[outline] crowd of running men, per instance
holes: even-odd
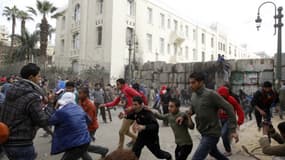
[[[159,89],[147,88],[137,83],[129,84],[123,79],[118,79],[115,86],[108,85],[104,88],[100,83],[96,83],[91,86],[89,82],[70,81],[59,79],[55,89],[47,89],[47,80],[40,77],[40,68],[35,64],[29,63],[20,70],[20,76],[0,77],[2,84],[0,96],[0,132],[1,152],[11,160],[34,160],[37,156],[33,142],[39,128],[43,128],[46,132],[45,136],[50,134],[52,136],[51,149],[51,155],[63,153],[61,160],[75,160],[79,159],[88,160],[92,159],[89,153],[101,154],[102,159],[111,160],[119,159],[124,160],[124,156],[130,159],[138,159],[142,156],[141,151],[146,146],[157,159],[167,159],[186,160],[189,156],[193,152],[191,159],[196,160],[203,160],[209,155],[219,160],[228,160],[232,154],[231,144],[232,140],[239,141],[237,130],[246,120],[252,120],[253,111],[259,131],[263,128],[263,133],[267,138],[261,138],[260,143],[265,154],[280,156],[285,156],[285,149],[283,137],[285,137],[285,124],[281,122],[278,126],[279,135],[271,123],[272,111],[279,111],[282,120],[285,101],[285,86],[282,86],[278,92],[274,90],[272,84],[266,81],[252,96],[240,90],[238,95],[234,94],[229,84],[222,85],[216,90],[212,90],[205,87],[205,74],[198,72],[191,73],[188,80],[189,84],[189,89],[184,88],[179,91],[177,87],[163,85]],[[103,123],[112,122],[111,110],[116,108],[120,105],[124,110],[117,115],[122,121],[121,127],[118,131],[118,149],[107,156],[109,149],[103,146],[95,145],[96,133],[99,127],[98,118],[100,114]],[[158,120],[162,120],[164,126],[168,126],[172,129],[176,145],[174,157],[168,152],[161,149],[160,144]],[[194,144],[189,129],[195,129],[201,134],[201,138],[195,151],[192,150]],[[221,136],[224,148],[223,153],[216,147]],[[280,146],[271,146],[268,137],[276,139]],[[125,145],[125,136],[129,136],[132,140]],[[185,112],[179,109],[182,105],[189,108]],[[10,132],[6,140],[2,133]]]

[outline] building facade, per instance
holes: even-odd
[[[56,34],[55,62],[57,66],[66,68],[71,67],[76,73],[93,66],[99,65],[105,68],[110,74],[111,81],[124,76],[125,66],[130,63],[144,63],[148,61],[163,61],[171,63],[210,61],[216,60],[219,54],[224,55],[226,59],[238,59],[248,57],[246,49],[233,42],[226,35],[219,31],[218,26],[208,28],[195,24],[177,15],[165,7],[162,7],[151,0],[69,0],[68,8],[66,8],[63,16],[57,19]]]

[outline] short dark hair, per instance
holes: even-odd
[[[171,102],[173,102],[178,109],[181,105],[180,100],[176,98],[172,98],[168,101]]]
[[[267,88],[271,88],[272,87],[272,83],[268,81],[266,81],[263,83],[263,87]]]
[[[277,127],[278,127],[279,131],[284,134],[285,134],[285,122],[280,122]]]
[[[67,82],[66,83],[66,87],[74,87],[75,89],[75,83],[73,81],[69,81]]]
[[[138,102],[140,104],[144,103],[143,102],[142,98],[140,96],[136,96],[134,97],[133,98],[133,102]]]
[[[40,71],[40,67],[33,63],[28,63],[27,65],[23,66],[22,70],[21,68],[20,74],[23,79],[29,79],[30,76],[34,76],[38,75]]]
[[[121,84],[125,84],[125,80],[121,78],[119,79],[118,79],[115,81]]]
[[[80,87],[79,91],[83,92],[84,93],[89,96],[89,88],[87,87]]]
[[[139,83],[134,83],[132,86],[132,88],[138,91],[140,90],[140,86]]]
[[[202,72],[193,72],[189,77],[189,78],[194,79],[197,81],[205,81],[205,74]]]

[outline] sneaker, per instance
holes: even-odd
[[[134,141],[130,141],[130,142],[125,145],[129,148],[132,148],[135,142]]]
[[[226,152],[225,151],[224,156],[228,157],[232,155],[232,152]]]
[[[45,138],[49,136],[49,134],[48,133],[45,133],[39,137],[44,137]]]

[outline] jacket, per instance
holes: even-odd
[[[1,111],[0,117],[0,121],[5,123],[9,127],[10,133],[8,140],[4,145],[9,146],[17,146],[32,145],[38,128],[47,126],[49,117],[42,109],[42,104],[43,92],[39,86],[31,81],[23,79],[14,83],[7,92],[6,97],[2,106]]]
[[[253,107],[257,106],[263,110],[269,110],[271,106],[276,100],[276,98],[277,98],[275,93],[272,89],[271,91],[267,93],[263,90],[262,89],[255,92],[255,93],[251,102],[251,104]]]
[[[142,97],[141,94],[134,89],[130,87],[126,84],[124,84],[120,90],[122,94],[122,95],[118,97],[113,101],[105,104],[107,107],[112,107],[120,103],[122,97],[121,96],[125,96],[126,100],[126,104],[125,109],[127,108],[131,108],[133,105],[132,98],[136,96],[138,96]],[[144,100],[144,104],[147,104],[147,102],[143,99]]]
[[[95,130],[99,128],[99,126],[96,114],[96,107],[88,98],[83,101],[81,99],[79,102],[80,105],[87,114],[88,115],[90,120],[91,120],[91,122],[88,126],[88,130],[91,131],[97,131]]]
[[[223,98],[214,91],[206,88],[204,86],[192,94],[191,100],[192,104],[192,110],[194,114],[196,114],[195,120],[196,122],[196,126],[198,130],[201,134],[203,136],[209,136],[220,137],[221,135],[221,126],[219,121],[218,112],[219,109],[224,109],[227,114],[228,114],[228,125],[229,133],[235,132],[235,130],[237,126],[236,118],[235,116],[233,107]]]
[[[90,120],[89,121],[88,117],[81,107],[75,104],[69,103],[64,106],[56,111],[51,117],[49,120],[50,124],[55,126],[54,133],[52,141],[51,154],[57,154],[63,152],[64,152],[69,149],[72,148],[86,144],[90,143],[91,140],[87,126],[87,124]]]
[[[234,110],[238,117],[237,123],[239,124],[237,125],[240,125],[244,123],[244,113],[240,105],[234,97],[230,96],[230,94],[228,88],[227,88],[223,86],[219,88],[218,88],[217,92],[224,98],[233,106]],[[228,117],[227,113],[223,110],[221,109],[219,112],[219,118],[223,120],[228,119]]]

